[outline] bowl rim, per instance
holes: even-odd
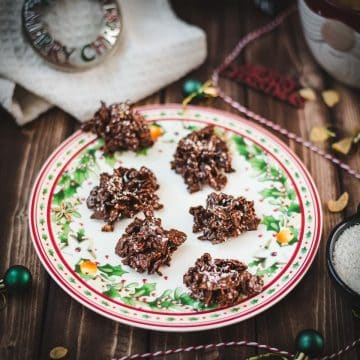
[[[327,243],[326,248],[327,266],[330,274],[334,281],[344,290],[350,295],[354,298],[360,299],[360,293],[358,293],[347,285],[342,279],[336,270],[333,261],[333,257],[334,245],[337,240],[344,230],[356,224],[360,224],[360,203],[357,208],[357,212],[353,215],[347,218],[341,222],[330,232]]]

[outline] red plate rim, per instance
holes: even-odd
[[[291,156],[303,173],[308,183],[315,207],[314,210],[317,217],[313,240],[311,244],[312,248],[308,255],[306,262],[303,264],[301,269],[285,287],[275,297],[268,299],[268,303],[263,303],[246,313],[241,313],[225,319],[220,319],[203,323],[190,325],[158,324],[153,324],[122,316],[118,313],[109,312],[86,299],[69,287],[66,280],[56,274],[52,266],[47,260],[47,256],[41,248],[39,244],[41,240],[35,229],[34,213],[33,212],[38,188],[42,181],[44,174],[52,161],[62,150],[66,146],[74,140],[82,131],[77,131],[60,145],[49,157],[41,169],[32,189],[29,205],[29,222],[33,243],[37,253],[43,265],[55,281],[72,297],[85,306],[96,312],[113,320],[119,321],[126,324],[153,330],[170,331],[187,331],[204,330],[232,324],[247,319],[256,315],[274,305],[288,294],[300,281],[308,270],[314,259],[320,243],[322,224],[322,214],[319,195],[312,179],[308,171],[294,152],[271,133],[258,125],[251,122],[239,116],[220,110],[199,106],[188,106],[187,108],[195,111],[197,110],[211,114],[217,114],[244,123],[251,128],[255,128],[265,136],[269,138]],[[148,105],[137,107],[137,110],[142,111],[174,109],[183,110],[182,106],[177,104],[170,104],[162,105]],[[201,314],[202,313],[191,313],[194,314]]]

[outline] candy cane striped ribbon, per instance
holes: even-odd
[[[292,132],[291,132],[277,124],[253,112],[234,100],[230,97],[226,95],[223,91],[219,89],[218,92],[220,98],[221,98],[235,109],[261,124],[264,125],[294,141],[314,152],[338,166],[349,174],[357,179],[360,179],[360,173],[351,168],[351,167],[334,156],[328,153],[316,146],[312,143],[306,140]]]
[[[212,76],[212,80],[214,85],[218,85],[218,80],[219,74],[229,66],[237,57],[244,48],[250,43],[263,35],[267,34],[278,26],[291,14],[297,10],[297,6],[291,6],[283,12],[272,21],[261,27],[249,33],[242,38],[240,40],[235,47],[231,52],[231,53],[226,56],[222,64],[221,64],[213,71]]]
[[[293,357],[293,355],[286,351],[279,350],[277,348],[251,341],[232,341],[228,342],[213,343],[205,345],[191,346],[184,348],[170,349],[162,351],[152,352],[141,354],[136,354],[122,357],[118,359],[112,359],[115,360],[127,360],[140,359],[151,358],[168,355],[189,352],[197,351],[202,350],[208,351],[213,350],[224,347],[242,346],[249,347],[254,347],[259,349],[263,349],[283,355]]]
[[[251,347],[276,353],[280,355],[288,356],[293,359],[294,355],[286,351],[280,350],[277,348],[255,342],[243,341],[231,341],[229,342],[223,342],[204,345],[191,346],[187,347],[182,347],[175,349],[171,349],[160,351],[152,352],[148,352],[143,354],[139,354],[127,355],[120,358],[115,358],[111,360],[126,360],[143,359],[152,358],[174,354],[185,353],[202,350],[208,351],[226,347],[240,346]],[[360,338],[348,345],[344,348],[330,355],[325,356],[317,360],[330,360],[340,356],[345,353],[355,348],[360,342]]]
[[[328,355],[319,359],[320,360],[328,360],[333,359],[337,357],[339,357],[343,354],[353,349],[359,344],[360,344],[360,338],[358,338],[358,339],[354,341],[350,344],[345,347],[346,348],[341,349],[338,351],[330,355]]]
[[[218,82],[220,73],[230,65],[247,45],[256,39],[270,32],[278,26],[291,14],[296,10],[296,6],[291,6],[271,22],[249,33],[240,40],[230,54],[226,57],[221,65],[215,69],[211,77],[212,83],[218,90],[218,96],[235,109],[248,117],[269,128],[285,136],[326,159],[339,167],[350,175],[360,180],[360,172],[353,169],[348,165],[336,157],[326,152],[310,142],[280,126],[272,121],[255,113],[230,97],[223,92],[219,86]]]

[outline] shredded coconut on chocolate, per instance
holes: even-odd
[[[208,126],[198,131],[195,131],[180,140],[174,155],[174,159],[171,163],[171,167],[177,173],[183,176],[185,182],[190,193],[199,191],[206,183],[217,190],[221,190],[226,185],[227,179],[224,173],[229,173],[234,171],[231,165],[231,158],[226,142],[214,133],[214,126]]]
[[[242,233],[251,230],[256,230],[260,221],[255,212],[253,201],[248,201],[243,197],[234,198],[236,197],[222,193],[216,193],[214,192],[208,195],[206,202],[206,209],[202,206],[191,207],[189,211],[194,218],[193,229],[193,233],[202,232],[202,236],[197,237],[201,240],[207,240],[215,244],[223,242],[228,238],[237,236]]]
[[[131,168],[120,167],[114,170],[112,175],[105,173],[101,173],[99,185],[94,187],[91,191],[87,199],[87,207],[93,211],[92,218],[104,220],[107,224],[101,229],[104,231],[112,231],[114,222],[122,218],[131,218],[139,212],[145,209],[157,210],[163,207],[159,202],[159,197],[154,193],[159,187],[156,178],[152,171],[143,166],[138,170]]]
[[[196,260],[195,266],[189,268],[183,279],[184,284],[190,289],[192,298],[199,300],[207,304],[216,304],[222,306],[229,306],[237,304],[243,297],[259,293],[262,291],[264,283],[260,276],[253,275],[247,271],[247,265],[237,260],[229,259],[212,259],[210,254],[206,253]]]
[[[169,266],[172,254],[186,239],[186,234],[180,231],[174,229],[166,230],[162,227],[161,219],[155,218],[152,211],[145,211],[145,219],[135,218],[133,222],[126,228],[124,235],[120,238],[115,250],[116,254],[123,258],[122,263],[131,267],[141,273],[147,271],[148,274],[154,274],[155,272],[162,275],[159,269],[163,264]]]
[[[103,151],[107,154],[113,153],[116,151],[128,150],[137,151],[152,146],[154,142],[151,138],[149,126],[147,125],[143,116],[133,109],[133,105],[127,102],[113,104],[107,107],[105,103],[101,101],[101,107],[94,115],[94,117],[83,125],[81,130],[90,131],[96,134],[100,137],[104,139]]]

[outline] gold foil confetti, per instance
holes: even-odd
[[[300,89],[299,92],[300,96],[307,100],[311,101],[315,101],[316,99],[316,94],[314,90],[310,88],[302,88],[304,89]]]
[[[337,142],[332,144],[332,148],[336,151],[345,155],[347,155],[349,152],[352,146],[354,138],[352,137],[347,137]]]
[[[339,93],[334,90],[327,90],[322,92],[322,97],[325,104],[330,108],[334,106],[339,102],[340,98]]]
[[[314,127],[311,129],[310,136],[310,140],[314,142],[324,142],[330,138],[335,136],[335,133],[334,133],[330,131],[325,127]]]

